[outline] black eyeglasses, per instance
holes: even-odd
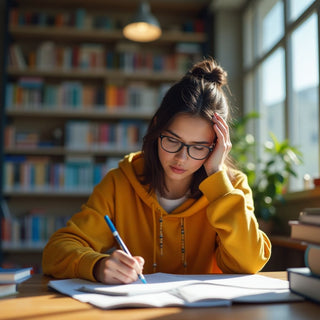
[[[196,144],[190,145],[186,144],[172,137],[164,135],[160,135],[161,142],[161,146],[164,151],[171,153],[176,153],[180,151],[184,146],[187,148],[187,152],[190,157],[196,160],[202,160],[208,157],[211,152],[213,151],[214,147],[215,146],[207,147],[209,146],[199,145],[194,145]]]

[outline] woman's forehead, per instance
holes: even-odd
[[[167,129],[169,132],[173,133],[178,137],[187,141],[204,141],[211,140],[215,136],[213,128],[213,123],[211,123],[199,116],[190,115],[186,114],[177,114],[173,119],[169,125]]]

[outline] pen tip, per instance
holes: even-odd
[[[142,283],[147,284],[147,282],[144,276],[143,275],[139,275],[139,277]]]

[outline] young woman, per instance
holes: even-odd
[[[43,273],[60,278],[76,277],[107,283],[129,283],[137,279],[137,274],[158,272],[200,274],[211,273],[255,273],[263,267],[270,257],[271,247],[269,239],[259,228],[254,213],[252,194],[245,175],[233,167],[228,155],[232,146],[228,129],[229,107],[223,88],[227,84],[226,72],[212,60],[208,59],[197,64],[178,82],[169,89],[150,124],[144,140],[142,151],[128,155],[119,163],[119,167],[110,171],[96,187],[81,211],[72,217],[65,228],[60,229],[52,236],[43,252]],[[115,250],[116,242],[104,219],[106,213],[111,218],[124,241],[134,257],[129,256],[121,250]]]

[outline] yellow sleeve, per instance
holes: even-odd
[[[52,235],[43,251],[42,262],[43,273],[58,278],[80,278],[95,281],[93,274],[93,268],[96,262],[104,257],[108,256],[105,252],[114,246],[114,239],[111,232],[107,232],[107,226],[104,217],[105,214],[113,212],[113,207],[112,194],[114,189],[111,177],[106,176],[101,183],[97,185],[89,198],[87,203],[83,205],[81,211],[73,216],[68,222],[66,227],[59,230]]]
[[[271,254],[271,243],[265,233],[260,230],[254,213],[254,208],[252,196],[252,192],[247,182],[246,176],[242,173],[237,171],[233,182],[231,182],[225,170],[212,174],[200,184],[200,189],[207,198],[209,202],[207,213],[208,220],[217,232],[217,241],[216,258],[219,268],[225,273],[255,273],[262,269],[267,262]]]

